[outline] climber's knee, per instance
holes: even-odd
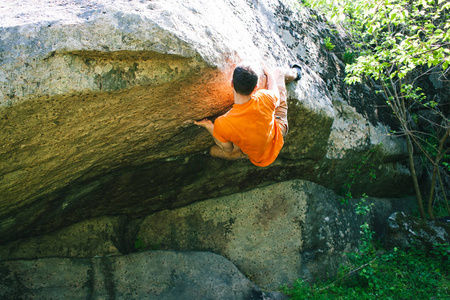
[[[246,156],[238,147],[234,149],[234,150],[230,152],[226,152],[216,145],[215,145],[210,148],[210,155],[213,157],[228,160],[235,160],[247,158],[247,154]]]

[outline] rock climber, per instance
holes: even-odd
[[[210,120],[204,119],[193,123],[199,126],[205,127],[212,136],[216,144],[210,148],[210,155],[214,157],[229,160],[235,160],[248,158],[255,166],[266,167],[275,161],[284,143],[284,137],[288,132],[286,83],[297,81],[301,78],[301,67],[296,64],[289,68],[275,68],[272,72],[264,65],[248,62],[242,62],[235,67],[231,83],[234,94],[234,104],[231,110],[216,119],[214,123]]]

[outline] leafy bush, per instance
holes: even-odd
[[[433,250],[427,252],[418,248],[402,249],[395,248],[389,251],[378,246],[374,239],[374,233],[367,222],[360,226],[361,239],[358,251],[348,254],[346,262],[340,266],[337,276],[328,282],[320,282],[310,285],[303,280],[299,279],[290,286],[284,285],[280,290],[293,300],[308,299],[436,299],[450,299],[450,244],[444,244],[434,245]],[[352,196],[350,190],[355,177],[366,163],[375,150],[371,150],[368,156],[364,156],[360,164],[356,165],[349,175],[350,183],[344,187],[348,190],[341,202],[344,206],[350,201],[357,201]],[[364,193],[355,206],[356,215],[365,216],[370,214],[373,204],[367,201],[368,196]],[[372,178],[376,178],[375,173]]]
[[[450,151],[447,141],[450,136],[450,120],[444,103],[440,103],[432,96],[426,96],[419,85],[420,78],[434,74],[440,77],[440,80],[447,80],[450,59],[450,2],[445,0],[380,0],[376,1],[354,0],[335,1],[331,0],[304,0],[303,3],[323,13],[328,19],[347,33],[348,39],[347,47],[357,53],[357,57],[351,62],[346,63],[347,83],[370,82],[392,110],[392,115],[398,119],[399,130],[397,134],[405,138],[407,143],[408,158],[420,214],[423,219],[435,219],[433,206],[436,202],[435,187],[439,183],[449,215],[450,210],[442,183],[441,176],[449,176],[447,156]],[[429,193],[423,193],[423,186],[420,186],[414,159],[415,153],[421,153],[432,170]],[[419,118],[418,111],[427,111],[438,118],[428,118],[422,114]],[[346,54],[344,60],[351,58]],[[428,198],[423,200],[423,194]],[[423,124],[419,126],[419,119]]]
[[[450,299],[450,263],[449,259],[450,245],[446,244],[435,248],[439,250],[428,253],[413,249],[408,251],[395,248],[391,251],[380,250],[372,255],[364,253],[353,253],[348,256],[348,263],[341,267],[336,278],[328,282],[320,282],[311,286],[299,279],[290,287],[284,286],[281,291],[295,300],[306,299],[428,299]]]

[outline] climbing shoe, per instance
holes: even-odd
[[[302,75],[302,67],[300,65],[296,64],[293,64],[289,67],[292,68],[296,69],[297,73],[297,77],[293,80],[296,81],[297,81],[301,79]]]

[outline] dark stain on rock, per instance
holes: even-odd
[[[270,222],[278,218],[286,215],[289,211],[289,205],[284,196],[277,195],[276,197],[272,198],[273,199],[271,204],[265,203],[262,206],[259,210],[259,214],[256,218],[260,224],[262,224],[266,229]]]
[[[135,84],[134,80],[136,79],[136,73],[138,69],[139,64],[135,62],[125,68],[122,66],[113,66],[113,68],[107,72],[95,76],[94,79],[100,91],[117,91],[125,89]]]
[[[104,285],[107,292],[108,298],[108,299],[113,300],[111,299],[116,299],[116,288],[114,283],[115,281],[113,272],[111,264],[111,262],[108,258],[104,257],[100,258],[99,257],[100,262],[99,264],[101,273],[102,273],[104,281]]]
[[[95,273],[91,265],[89,269],[87,271],[87,280],[84,286],[85,287],[87,288],[87,296],[88,300],[95,299],[93,298],[95,287]]]

